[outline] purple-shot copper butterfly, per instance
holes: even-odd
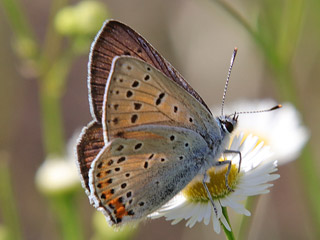
[[[88,67],[88,83],[90,107],[93,120],[82,131],[77,147],[77,161],[83,185],[92,205],[103,213],[111,225],[119,225],[130,221],[143,219],[167,202],[186,186],[195,176],[200,174],[204,176],[203,183],[209,197],[211,197],[206,185],[206,170],[211,167],[223,164],[231,164],[230,161],[219,162],[218,159],[225,150],[230,134],[236,126],[238,117],[236,113],[226,116],[214,117],[205,103],[202,99],[183,78],[147,41],[131,28],[117,21],[110,20],[105,22],[92,44]],[[236,53],[236,49],[231,62],[230,71]]]

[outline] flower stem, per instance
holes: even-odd
[[[69,240],[80,240],[84,239],[84,235],[81,227],[80,226],[80,221],[81,217],[79,216],[79,212],[75,204],[75,198],[76,194],[74,192],[70,193],[63,194],[56,196],[51,196],[49,200],[51,204],[52,210],[55,214],[56,218],[58,219],[58,223],[62,234],[62,239]]]
[[[238,235],[238,239],[248,239],[249,229],[253,219],[253,216],[248,216],[242,215],[241,218],[241,222],[239,228]],[[249,197],[248,197],[245,204],[245,208],[250,210],[251,212],[255,212],[256,207],[258,198],[259,197],[253,196]]]
[[[13,195],[11,180],[10,171],[8,164],[8,160],[9,156],[4,152],[0,152],[0,202],[2,217],[5,227],[7,231],[7,239],[9,240],[22,239],[20,228],[19,219],[15,203],[14,193]]]
[[[48,27],[46,32],[44,45],[42,53],[42,59],[41,70],[45,73],[50,70],[51,67],[59,58],[62,52],[61,46],[62,38],[55,30],[54,27],[54,18],[59,10],[63,7],[68,3],[68,0],[54,0],[56,1],[52,1],[51,9],[49,17],[49,22]]]
[[[54,29],[54,17],[59,9],[67,4],[68,0],[54,0],[52,4],[50,15],[49,24],[47,30],[44,46],[41,57],[41,61],[38,61],[37,64],[40,76],[39,79],[40,101],[42,105],[42,120],[43,132],[44,146],[46,154],[56,154],[60,155],[64,154],[65,148],[64,130],[62,120],[61,106],[60,101],[63,94],[64,86],[66,82],[66,74],[69,70],[72,57],[63,58],[65,55],[60,47],[61,41],[61,37]]]
[[[56,0],[52,2],[50,18],[40,62],[38,62],[39,76],[39,81],[38,79],[40,100],[42,111],[43,141],[46,154],[56,154],[61,155],[65,154],[65,140],[63,123],[62,118],[61,99],[64,93],[67,80],[67,73],[69,72],[71,64],[74,58],[71,48],[65,50],[61,49],[61,37],[54,29],[54,17],[58,11],[67,4],[68,0]],[[79,240],[83,239],[83,233],[77,208],[75,204],[75,199],[76,193],[67,193],[57,196],[50,196],[49,201],[59,225],[61,233],[61,238],[67,240]]]
[[[64,154],[65,148],[64,128],[63,127],[61,108],[60,100],[63,95],[65,88],[67,74],[69,70],[74,56],[72,50],[70,49],[64,52],[54,64],[52,64],[50,70],[44,75],[42,80],[39,80],[40,100],[41,105],[42,109],[42,117],[43,135],[45,152],[48,154],[52,154],[52,153],[60,155]]]
[[[227,209],[226,207],[222,207],[222,214],[223,214],[231,229],[231,231],[230,231],[224,226],[225,225],[221,223],[222,226],[227,239],[229,240],[233,240],[235,239],[231,226],[230,221],[228,215]]]
[[[28,42],[28,45],[29,49],[28,53],[33,53],[27,55],[28,59],[28,60],[32,60],[35,61],[39,56],[39,48],[37,47],[37,43],[34,34],[27,18],[23,11],[21,9],[19,0],[0,0],[0,5],[1,3],[4,10],[3,12],[7,14],[7,18],[13,32],[15,36],[17,42],[21,41]]]
[[[22,53],[20,57],[27,62],[32,62],[32,66],[38,78],[39,94],[39,98],[41,106],[43,139],[44,149],[45,155],[55,154],[58,155],[63,155],[65,151],[65,143],[63,123],[62,119],[61,100],[66,82],[66,77],[74,56],[70,48],[65,51],[61,48],[61,36],[54,30],[54,17],[58,11],[67,4],[68,0],[53,0],[50,17],[43,49],[37,44],[28,20],[22,10],[19,0],[0,0],[12,29],[16,41],[24,46],[23,43],[27,42],[30,47],[29,51],[22,47]],[[74,196],[62,195],[58,197],[50,196],[50,202],[61,228],[62,239],[83,239],[82,229],[79,222],[79,217],[74,202]],[[12,239],[21,239],[18,227],[14,228],[14,224],[17,214],[13,211],[13,207],[5,209],[6,216],[10,216],[9,220],[11,224],[9,230],[15,234]],[[10,185],[6,185],[6,193],[10,195],[12,189],[8,189]],[[0,174],[1,178],[8,177],[4,174]],[[0,184],[7,182],[3,179]],[[5,203],[4,206],[10,206]],[[5,169],[1,167],[1,171]],[[15,201],[11,200],[11,204]],[[3,173],[8,173],[8,170]]]
[[[302,161],[299,161],[301,169],[302,179],[304,182],[305,190],[307,194],[306,200],[307,198],[309,203],[308,205],[311,215],[313,219],[313,228],[315,231],[316,238],[320,240],[320,204],[319,206],[320,200],[320,180],[318,168],[314,157],[312,153],[310,144],[308,144],[303,151],[301,158]]]
[[[42,122],[44,147],[47,154],[54,154],[63,155],[65,149],[63,131],[63,126],[61,118],[61,112],[60,108],[61,108],[59,100],[57,97],[50,94],[45,89],[47,88],[46,84],[41,84],[40,89],[40,101],[42,109]]]
[[[27,20],[23,11],[21,10],[19,1],[17,0],[1,0],[3,8],[4,8],[8,18],[11,25],[12,30],[14,31],[15,35],[19,37],[23,36],[27,36],[30,38],[34,39],[33,32],[32,34],[31,28],[28,21],[25,20]]]

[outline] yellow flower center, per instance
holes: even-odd
[[[222,198],[229,194],[231,192],[226,185],[225,176],[229,165],[219,167],[213,167],[208,170],[207,173],[210,178],[210,181],[207,186],[211,194],[213,199],[217,199]],[[209,200],[207,193],[202,183],[203,177],[197,177],[192,181],[182,190],[182,194],[185,196],[188,201],[195,202],[208,202]],[[238,168],[236,164],[232,164],[230,172],[228,176],[228,184],[231,189],[235,189],[238,182],[239,178]],[[265,139],[259,137],[255,147],[259,145],[262,142],[266,143]],[[241,144],[245,141],[246,138],[250,135],[249,132],[244,132],[244,135]],[[234,136],[232,136],[230,142],[229,149],[233,140]],[[219,161],[224,161],[224,159],[220,157]]]
[[[230,192],[226,185],[225,179],[225,175],[227,171],[228,165],[221,167],[213,167],[208,170],[207,173],[210,178],[210,182],[207,185],[213,199],[221,198],[229,194]],[[204,187],[201,179],[195,179],[188,184],[182,191],[184,195],[189,201],[196,202],[208,202],[209,200],[207,193]],[[230,172],[228,178],[228,184],[232,190],[234,189],[237,183],[239,174],[238,173],[238,169],[236,165],[232,164]],[[224,161],[221,158],[220,161]]]

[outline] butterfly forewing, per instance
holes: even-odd
[[[89,100],[93,117],[99,122],[101,123],[103,103],[103,99],[108,76],[110,72],[113,59],[117,56],[128,55],[138,58],[148,63],[156,68],[168,77],[170,80],[175,82],[196,98],[209,112],[209,109],[201,98],[174,68],[142,37],[131,28],[119,22],[111,20],[106,22],[98,34],[91,48],[88,74]]]
[[[170,199],[182,189],[198,172],[203,165],[209,150],[205,141],[200,135],[193,131],[184,128],[172,127],[164,127],[157,125],[147,127],[143,126],[133,128],[132,130],[126,132],[124,138],[116,138],[107,145],[98,156],[93,164],[90,173],[92,198],[95,205],[103,211],[106,216],[110,218],[110,224],[117,224],[144,217],[151,213]]]
[[[194,130],[204,136],[210,134],[209,128],[214,125],[213,118],[210,112],[192,96],[181,88],[181,86],[172,81],[159,71],[152,66],[134,57],[116,57],[113,62],[112,69],[108,80],[106,93],[105,94],[104,113],[103,117],[107,136],[107,140],[111,140],[115,137],[120,137],[123,132],[132,127],[150,124],[156,124],[170,126],[178,126]]]

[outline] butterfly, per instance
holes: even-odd
[[[131,221],[143,219],[167,202],[179,192],[197,175],[203,174],[204,178],[203,184],[206,188],[206,170],[211,167],[222,164],[217,160],[225,150],[230,134],[236,126],[238,118],[237,114],[214,117],[205,103],[199,95],[169,63],[142,37],[132,29],[124,24],[114,20],[110,20],[105,23],[93,42],[89,58],[88,71],[88,83],[90,108],[93,119],[82,131],[77,147],[77,161],[83,185],[92,205],[104,214],[111,225],[120,225]]]

